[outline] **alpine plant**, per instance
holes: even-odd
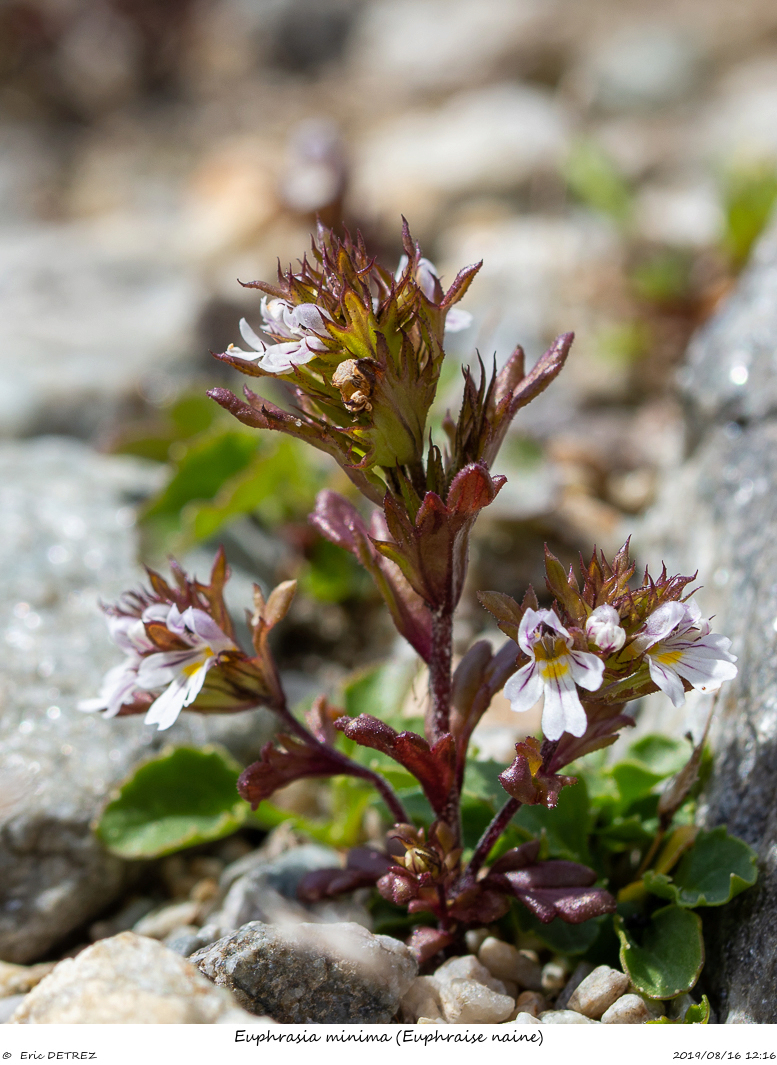
[[[457,307],[481,265],[464,267],[447,288],[404,225],[400,265],[391,271],[370,256],[361,237],[338,236],[320,227],[309,254],[270,283],[248,283],[263,292],[257,333],[245,318],[238,327],[247,349],[232,346],[216,357],[250,378],[272,377],[285,383],[289,404],[282,408],[245,387],[243,399],[220,387],[209,395],[245,425],[295,436],[334,458],[366,501],[361,509],[333,491],[321,492],[310,520],[319,533],[352,554],[372,577],[397,629],[429,668],[429,700],[424,735],[397,730],[370,713],[351,718],[321,696],[303,721],[290,712],[267,638],[289,609],[295,582],[284,582],[265,599],[257,585],[250,620],[252,647],[240,647],[222,595],[229,570],[220,551],[207,585],[189,577],[173,562],[173,583],[149,570],[149,588],[129,593],[106,610],[110,632],[125,659],[107,674],[99,696],[80,705],[109,717],[143,713],[146,722],[169,730],[182,712],[231,713],[265,705],[278,719],[277,735],[239,778],[238,791],[254,808],[279,788],[302,777],[354,776],[377,787],[388,817],[385,846],[352,850],[343,868],[314,871],[300,885],[300,898],[311,902],[372,884],[387,899],[420,917],[409,943],[423,961],[460,940],[465,929],[498,920],[516,899],[540,921],[579,923],[616,908],[593,870],[574,862],[542,859],[540,840],[490,855],[521,805],[556,806],[561,790],[576,780],[560,771],[581,756],[613,743],[623,728],[635,724],[627,704],[660,689],[679,707],[690,689],[712,692],[737,674],[728,639],[712,632],[687,591],[694,577],[645,574],[639,583],[626,544],[611,561],[595,550],[575,574],[546,551],[546,586],[542,607],[531,587],[520,604],[498,590],[478,593],[507,639],[496,652],[486,640],[475,643],[453,670],[452,623],[467,571],[469,539],[478,514],[492,503],[506,479],[493,471],[501,444],[517,412],[552,383],[567,359],[574,335],[562,334],[527,373],[519,346],[499,372],[465,372],[459,416],[445,418],[443,446],[434,442],[426,426],[443,365],[445,332],[467,328],[470,317]],[[542,702],[542,733],[517,743],[514,761],[498,776],[506,801],[471,853],[463,851],[460,804],[469,739],[496,694],[502,690],[517,715]],[[344,754],[343,738],[390,757],[416,778],[435,816],[427,829],[415,823],[385,777]]]

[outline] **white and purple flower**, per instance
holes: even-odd
[[[737,675],[736,656],[729,653],[730,641],[727,637],[711,632],[709,622],[702,619],[697,603],[667,602],[658,607],[647,620],[635,643],[638,648],[645,651],[651,679],[671,700],[676,708],[682,706],[685,700],[684,679],[695,689],[708,692],[717,690],[724,681],[731,680]]]
[[[190,606],[182,614],[175,605],[170,608],[165,627],[188,646],[183,649],[150,654],[142,660],[137,677],[139,687],[151,691],[164,687],[162,692],[151,706],[145,718],[145,724],[157,724],[160,731],[171,727],[182,709],[192,704],[203,687],[208,671],[215,665],[223,652],[238,649],[206,612]]]
[[[233,345],[229,347],[228,352],[256,362],[265,372],[282,374],[291,371],[295,366],[304,365],[328,349],[324,339],[327,335],[325,321],[329,316],[328,312],[312,303],[305,303],[294,306],[285,300],[278,298],[269,300],[265,296],[260,304],[264,330],[276,338],[284,338],[274,345],[266,345],[243,317],[239,323],[240,334],[251,350],[247,352]]]
[[[154,603],[147,607],[141,616],[116,615],[109,617],[109,629],[114,642],[126,653],[125,661],[107,672],[97,698],[80,701],[77,709],[87,712],[104,711],[106,717],[115,717],[124,705],[132,703],[139,692],[160,692],[146,714],[145,723],[158,725],[159,730],[165,730],[173,724],[183,708],[192,704],[203,687],[208,671],[215,665],[223,652],[237,650],[236,645],[223,632],[209,615],[200,609],[190,607],[181,612],[177,606],[166,603]],[[169,632],[187,646],[177,650],[160,652],[147,634],[144,623],[153,621],[163,624]]]
[[[439,277],[436,268],[432,262],[423,256],[418,262],[415,277],[416,283],[426,298],[432,302],[437,303]],[[472,315],[468,312],[457,307],[452,307],[446,312],[445,325],[445,331],[453,333],[462,331],[470,326],[472,322]],[[409,260],[407,255],[402,255],[395,275],[396,281],[401,278],[408,266]]]
[[[585,733],[587,726],[586,714],[577,692],[577,685],[594,692],[601,686],[604,670],[604,662],[594,654],[573,649],[573,639],[552,609],[529,610],[525,612],[519,627],[517,641],[521,649],[531,660],[514,674],[505,685],[504,692],[515,712],[526,712],[544,696],[542,727],[545,738],[557,741],[565,731],[579,738]]]
[[[113,641],[126,655],[124,662],[109,670],[104,678],[97,698],[81,700],[77,705],[78,710],[85,712],[105,711],[105,718],[116,717],[124,704],[132,703],[138,686],[138,671],[144,656],[153,652],[157,649],[147,635],[144,621],[165,621],[170,609],[169,604],[155,603],[146,608],[141,617],[119,614],[108,617],[109,632]]]

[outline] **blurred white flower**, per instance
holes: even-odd
[[[441,289],[438,289],[439,281],[439,276],[433,263],[423,256],[418,263],[415,279],[422,293],[432,302],[437,302]],[[455,306],[447,311],[445,321],[445,330],[452,333],[462,331],[470,326],[472,322],[472,315],[468,312]],[[409,264],[408,256],[403,254],[400,259],[395,276],[398,281]]]

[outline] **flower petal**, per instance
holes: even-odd
[[[267,346],[259,337],[244,317],[239,320],[239,330],[244,341],[257,352],[264,353]]]
[[[456,333],[467,329],[472,323],[473,318],[472,314],[467,311],[454,306],[447,313],[445,321],[445,331],[449,333]]]
[[[515,712],[521,713],[529,710],[539,701],[543,692],[543,682],[535,662],[529,662],[515,673],[507,682],[504,689],[505,696],[511,704],[511,709]]]
[[[685,701],[685,691],[679,676],[675,670],[657,661],[655,656],[647,655],[650,676],[653,683],[670,698],[674,706],[679,708]]]
[[[563,673],[559,671],[545,683],[545,698],[542,719],[542,731],[548,740],[559,740],[565,731],[574,736],[579,737],[585,733],[588,724],[586,714],[578,695],[575,683],[570,668]]]
[[[165,730],[173,725],[184,705],[187,694],[187,685],[188,677],[180,676],[175,679],[155,701],[151,706],[144,720],[146,724],[157,724],[159,731]]]
[[[570,651],[568,655],[572,677],[577,684],[589,691],[594,691],[601,687],[605,665],[603,661],[596,655],[590,652]]]
[[[650,647],[659,641],[666,638],[678,625],[686,619],[687,614],[685,605],[677,602],[667,602],[658,607],[648,618],[638,638],[638,645],[643,649]]]

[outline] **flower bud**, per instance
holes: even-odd
[[[601,605],[594,610],[586,621],[585,632],[588,640],[604,653],[609,655],[619,650],[623,647],[627,635],[620,624],[620,618],[616,609],[609,605]]]

